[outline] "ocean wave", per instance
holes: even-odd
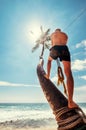
[[[12,121],[14,120],[2,122],[1,121],[0,126],[3,126],[8,127],[6,126],[17,128],[22,128],[29,127],[34,128],[38,128],[44,126],[42,127],[47,126],[56,126],[57,125],[55,120],[52,118],[48,118],[50,119],[36,119],[38,120],[34,119],[25,119],[23,120],[24,119],[20,120]]]
[[[37,119],[35,120],[39,119],[43,119],[47,117],[48,118],[54,118],[54,114],[53,116],[52,111],[48,110],[44,111],[44,110],[41,111],[37,110],[39,111],[35,110],[23,110],[25,111],[17,110],[8,110],[10,111],[6,110],[0,110],[0,122],[3,122],[13,120],[17,120],[18,119],[19,120],[26,119],[30,118],[28,119],[35,119],[33,120]]]
[[[0,104],[0,126],[5,126],[9,127],[10,126],[15,128],[30,127],[32,128],[48,126],[55,126],[55,125],[57,126],[55,119],[55,115],[54,117],[52,110],[50,108],[47,104],[43,104],[42,103],[38,104]],[[79,104],[83,111],[86,112],[86,104]]]

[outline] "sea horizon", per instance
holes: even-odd
[[[48,102],[0,102],[0,104],[3,103],[43,103],[48,104]],[[86,103],[86,102],[76,102],[79,103]]]

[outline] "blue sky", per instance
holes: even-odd
[[[69,39],[68,42],[68,46],[70,50],[71,54],[72,64],[72,69],[75,82],[75,85],[74,98],[76,102],[85,102],[86,96],[86,41],[86,0],[32,0],[0,0],[0,102],[46,102],[46,100],[44,96],[40,87],[36,72],[36,68],[38,63],[39,63],[39,56],[41,52],[41,47],[33,53],[31,51],[32,47],[35,45],[35,41],[39,35],[40,28],[41,24],[46,32],[46,29],[50,28],[51,29],[50,33],[52,33],[56,28],[60,28],[65,31],[68,35]],[[56,84],[55,80],[56,72],[55,67],[56,69],[56,65],[55,61],[52,63],[51,78]],[[45,62],[44,67],[46,71],[46,65],[49,52],[48,50],[45,50],[44,57]],[[34,36],[31,36],[30,32],[31,30],[34,32]]]

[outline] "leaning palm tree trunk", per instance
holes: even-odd
[[[44,52],[44,43],[42,46],[41,56],[40,54],[40,60],[43,56]]]
[[[67,99],[57,88],[49,79],[47,79],[44,77],[45,73],[44,69],[43,68],[43,60],[41,60],[41,62],[37,67],[37,73],[41,87],[46,98],[55,116],[55,118],[57,122],[58,126],[58,130],[86,130],[86,117],[82,110],[79,108],[76,109],[72,108],[74,109],[69,109],[68,106],[68,101]]]

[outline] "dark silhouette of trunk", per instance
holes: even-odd
[[[41,87],[46,98],[52,110],[58,125],[58,130],[86,130],[86,117],[83,112],[80,111],[80,109],[69,109],[68,106],[68,101],[67,99],[57,88],[49,79],[47,79],[44,77],[45,73],[44,69],[43,68],[43,59],[40,64],[37,67],[37,73]]]
[[[41,60],[43,58],[44,50],[44,44],[43,42],[41,54],[40,57]]]

